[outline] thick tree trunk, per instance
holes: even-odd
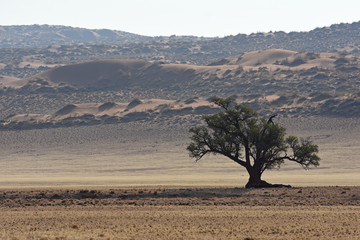
[[[290,185],[276,184],[271,184],[265,181],[261,180],[261,172],[260,170],[256,170],[256,168],[252,167],[248,168],[247,169],[250,176],[248,182],[245,186],[247,188],[262,188],[281,187],[291,187]]]
[[[245,187],[248,188],[262,188],[277,187],[275,186],[274,185],[262,180],[257,180],[255,181],[251,179],[249,179],[249,180]]]
[[[250,169],[248,169],[248,172],[250,176],[248,182],[245,187],[248,188],[257,188],[270,187],[271,184],[270,184],[265,181],[261,180],[261,175],[260,171],[256,171],[253,167]]]

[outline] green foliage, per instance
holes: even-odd
[[[300,139],[294,136],[290,136],[285,139],[286,129],[278,124],[272,122],[272,117],[268,120],[262,117],[258,117],[256,112],[250,108],[237,104],[233,98],[213,98],[212,101],[223,109],[221,112],[211,115],[202,116],[207,125],[194,127],[190,129],[192,141],[187,148],[191,157],[194,157],[197,161],[207,154],[220,154],[225,156],[236,162],[247,169],[250,175],[258,175],[259,180],[262,173],[267,169],[272,169],[281,165],[286,160],[293,161],[298,163],[307,169],[311,166],[318,166],[320,159],[317,155],[318,150],[318,146],[313,144],[308,140]]]
[[[320,159],[317,155],[318,150],[318,146],[317,145],[313,145],[311,141],[305,139],[301,139],[301,143],[299,143],[299,139],[295,136],[289,136],[286,140],[286,141],[292,150],[293,151],[294,161],[299,163],[300,164],[306,169],[308,169],[311,165],[315,166],[319,166],[319,163]]]

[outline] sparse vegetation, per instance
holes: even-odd
[[[235,103],[235,99],[229,98],[213,98],[213,102],[222,108],[224,112],[203,116],[206,125],[192,128],[190,129],[192,142],[187,148],[191,156],[199,160],[207,154],[219,154],[227,157],[246,169],[250,177],[246,187],[249,188],[258,188],[280,186],[267,183],[261,179],[262,173],[266,170],[278,167],[286,160],[295,162],[307,169],[312,166],[318,166],[320,158],[317,156],[318,146],[313,144],[308,140],[300,140],[294,136],[290,136],[285,139],[285,128],[273,122],[273,116],[268,119],[257,117],[257,113],[253,110]],[[290,154],[288,149],[292,149]]]
[[[308,239],[357,239],[360,234],[357,220],[360,216],[359,206],[351,206],[360,200],[351,196],[359,194],[359,187],[330,187],[314,188],[303,188],[267,190],[263,189],[249,190],[237,188],[163,188],[159,189],[153,188],[98,189],[92,190],[65,189],[17,190],[0,191],[0,223],[0,239],[6,239],[93,239],[185,239]]]

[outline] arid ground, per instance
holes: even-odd
[[[321,167],[307,171],[296,165],[286,164],[280,169],[265,173],[264,179],[273,183],[291,184],[294,188],[248,190],[243,188],[247,180],[247,173],[233,162],[219,156],[208,157],[197,163],[190,159],[185,149],[189,141],[188,128],[192,125],[187,121],[168,124],[134,122],[125,124],[0,132],[0,239],[287,239],[360,239],[360,176],[359,119],[316,118],[278,118],[288,128],[287,133],[309,138],[320,146]]]
[[[360,239],[360,187],[312,187],[269,189],[219,188],[199,188],[139,187],[133,188],[43,189],[30,189],[4,190],[0,191],[0,198],[1,220],[0,235],[1,239]]]
[[[186,147],[190,140],[188,130],[194,124],[186,120],[169,123],[165,121],[161,123],[155,122],[139,122],[93,126],[30,130],[24,131],[0,131],[0,187],[11,187],[118,186],[155,186],[159,185],[174,186],[219,186],[244,187],[248,178],[246,171],[236,164],[227,159],[220,156],[214,156],[206,157],[197,163],[189,158]],[[359,185],[360,181],[359,171],[360,167],[360,124],[359,119],[321,118],[279,118],[278,121],[287,127],[287,133],[309,138],[319,145],[319,155],[322,159],[318,168],[306,171],[297,165],[286,163],[280,169],[265,172],[263,178],[270,182],[288,184],[295,186],[314,186]]]

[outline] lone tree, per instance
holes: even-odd
[[[318,146],[313,144],[309,140],[299,139],[295,136],[289,136],[285,138],[285,128],[273,122],[275,115],[267,119],[257,116],[256,112],[250,108],[237,104],[233,98],[213,98],[212,101],[223,109],[221,112],[211,115],[202,116],[207,126],[198,126],[190,129],[192,142],[188,145],[187,149],[191,157],[195,157],[197,161],[207,154],[220,154],[227,157],[246,169],[250,177],[245,188],[259,188],[264,187],[285,186],[283,185],[274,185],[262,180],[261,177],[265,170],[279,167],[286,160],[297,162],[306,169],[312,166],[318,166],[320,159],[317,154],[318,150]]]

